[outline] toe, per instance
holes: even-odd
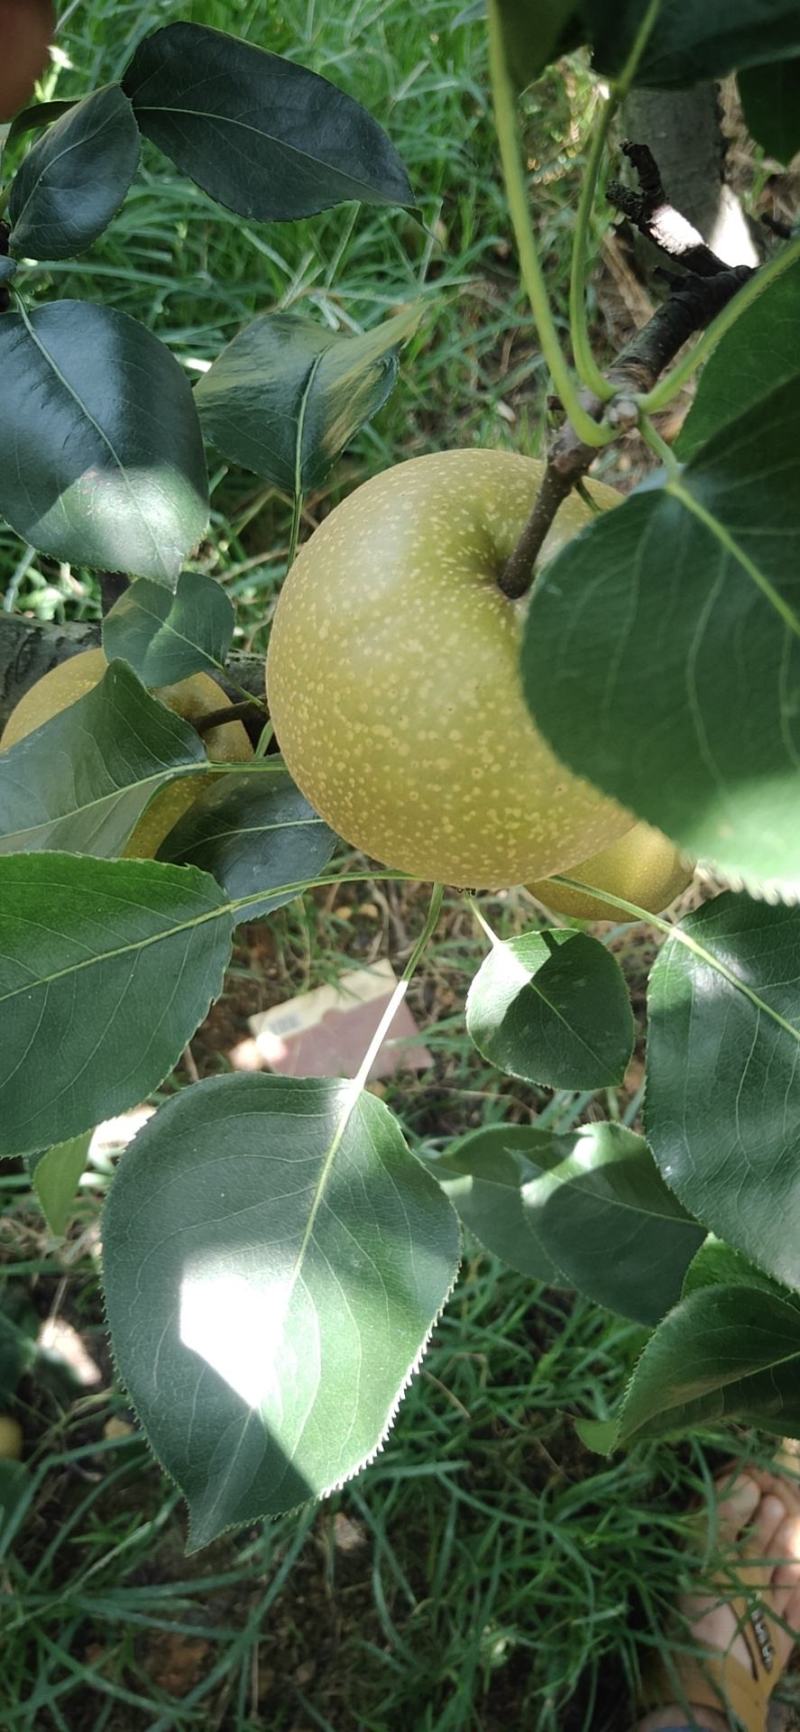
[[[717,1483],[717,1543],[728,1543],[734,1541],[755,1515],[762,1497],[761,1486],[747,1473],[739,1472]]]
[[[776,1615],[789,1624],[789,1608],[800,1590],[800,1517],[791,1514],[784,1519],[773,1539],[774,1556],[781,1560],[773,1570],[771,1599]]]
[[[768,1587],[776,1561],[782,1554],[777,1553],[775,1544],[778,1531],[787,1519],[786,1504],[773,1493],[768,1493],[761,1498],[745,1539],[742,1565],[736,1568],[736,1574],[742,1585],[764,1590]]]

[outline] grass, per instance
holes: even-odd
[[[457,1290],[385,1450],[367,1473],[324,1507],[221,1542],[187,1563],[181,1553],[182,1525],[174,1498],[135,1440],[107,1428],[123,1409],[113,1392],[60,1404],[45,1376],[23,1421],[41,1435],[32,1459],[32,1503],[18,1534],[4,1535],[6,1658],[0,1690],[0,1723],[11,1731],[195,1727],[296,1732],[300,1726],[385,1732],[407,1725],[428,1732],[529,1724],[546,1732],[620,1728],[643,1658],[659,1636],[685,1568],[676,1549],[688,1531],[683,1511],[707,1498],[714,1441],[646,1448],[607,1464],[588,1461],[565,1414],[607,1414],[643,1333],[579,1299],[534,1288],[472,1248]],[[66,1278],[84,1316],[82,1336],[102,1365],[105,1353],[92,1262],[87,1258],[64,1274],[51,1257],[36,1272],[45,1289]],[[20,1274],[30,1280],[25,1211],[20,1198]]]
[[[482,26],[454,27],[452,0],[431,0],[409,15],[396,0],[353,0],[342,8],[309,0],[275,3],[163,0],[137,5],[82,0],[64,10],[58,66],[48,78],[43,95],[75,96],[121,72],[137,39],[155,26],[186,15],[297,58],[359,97],[387,127],[419,191],[419,215],[349,205],[297,224],[253,225],[215,205],[146,143],[142,169],[122,210],[100,242],[82,259],[39,268],[19,278],[30,299],[75,296],[106,301],[154,329],[187,366],[210,359],[258,311],[290,308],[341,329],[361,329],[413,300],[424,308],[420,330],[406,351],[400,383],[387,409],[356,440],[325,491],[341,491],[394,460],[457,442],[539,448],[543,424],[545,379],[510,252],[510,230],[496,162],[486,88]],[[289,505],[245,475],[218,464],[212,474],[212,525],[201,563],[224,579],[239,607],[242,633],[249,640],[259,629],[284,569],[289,526]],[[580,145],[562,80],[554,75],[531,105],[531,134],[539,181],[539,223],[554,282],[566,282],[571,217],[567,203],[580,171]],[[7,532],[0,534],[0,584],[7,609],[15,605],[45,618],[93,617],[100,607],[94,578],[38,557]],[[324,493],[307,501],[305,529],[312,526]]]
[[[643,1333],[580,1299],[535,1287],[469,1244],[461,1279],[385,1450],[366,1474],[322,1508],[223,1540],[187,1563],[179,1502],[132,1432],[110,1368],[97,1274],[99,1212],[113,1163],[99,1161],[88,1178],[68,1240],[48,1242],[21,1171],[6,1175],[5,1297],[34,1332],[43,1319],[64,1315],[96,1366],[96,1383],[80,1388],[51,1352],[19,1388],[29,1479],[25,1502],[0,1534],[0,1582],[5,1642],[0,1694],[2,1732],[267,1732],[474,1732],[528,1725],[540,1732],[602,1732],[625,1725],[643,1654],[659,1643],[679,1579],[689,1505],[707,1500],[719,1439],[647,1448],[605,1464],[585,1454],[572,1416],[609,1414]],[[100,298],[148,323],[191,371],[261,310],[290,307],[342,329],[360,329],[413,300],[425,311],[389,406],[355,441],[327,487],[307,501],[305,533],[333,495],[397,458],[462,442],[538,451],[547,419],[543,368],[519,289],[488,110],[482,26],[454,27],[455,0],[430,0],[413,10],[398,0],[81,0],[63,6],[58,62],[43,95],[73,96],[120,73],[138,36],[179,16],[231,30],[324,72],[369,106],[390,131],[418,189],[420,216],[347,207],[289,227],[250,225],[214,206],[147,146],[134,190],[106,236],[84,259],[29,274],[28,295]],[[483,950],[470,918],[454,898],[411,997],[437,1061],[434,1073],[388,1091],[411,1139],[432,1144],[479,1123],[544,1111],[567,1122],[588,1110],[634,1118],[639,1096],[544,1097],[490,1071],[463,1033],[463,994]],[[201,1075],[221,1069],[249,1011],[336,975],[343,956],[400,955],[420,913],[412,892],[366,884],[356,897],[315,895],[242,936],[226,997],[192,1047]],[[218,464],[212,475],[213,522],[199,562],[223,580],[238,605],[240,642],[260,644],[285,563],[290,508],[252,477]],[[526,144],[548,277],[563,326],[572,213],[583,160],[588,81],[577,63],[565,81],[554,73],[526,101]],[[0,589],[7,605],[46,619],[97,617],[100,603],[92,574],[54,565],[0,530]],[[491,909],[500,933],[519,930],[531,908],[512,896]],[[632,949],[625,960],[641,990],[641,962]],[[726,1454],[753,1448],[746,1438],[725,1441]]]

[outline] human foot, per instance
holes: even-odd
[[[722,1709],[726,1700],[749,1732],[764,1732],[769,1696],[786,1665],[800,1630],[800,1497],[795,1482],[776,1473],[750,1468],[718,1486],[716,1543],[722,1560],[714,1575],[715,1592],[683,1597],[678,1608],[693,1644],[706,1651],[702,1662],[677,1653],[649,1688],[648,1701],[660,1698],[665,1704],[639,1721],[639,1732],[652,1732],[689,1725],[725,1732],[735,1723]],[[666,1698],[682,1693],[683,1706]]]

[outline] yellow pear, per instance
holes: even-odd
[[[526,603],[508,600],[497,581],[531,511],[544,466],[536,460],[498,450],[464,449],[409,460],[367,481],[332,512],[303,547],[285,583],[276,611],[266,664],[269,710],[289,772],[316,810],[344,839],[379,861],[420,878],[465,886],[503,888],[555,872],[609,844],[631,827],[632,815],[561,765],[536,728],[523,698],[518,663]],[[575,493],[561,505],[542,552],[547,560],[591,521],[592,509]],[[615,489],[589,482],[591,495],[602,510],[622,501]]]
[[[640,821],[608,848],[566,869],[566,875],[623,898],[655,915],[666,908],[692,882],[693,866],[660,831]],[[588,891],[575,891],[548,879],[531,882],[527,887],[535,897],[554,913],[590,920],[626,920],[626,913]]]
[[[93,689],[102,678],[109,664],[103,651],[99,648],[84,651],[53,668],[24,695],[12,712],[2,736],[2,749],[7,749]],[[124,857],[153,858],[165,837],[196,800],[201,780],[195,776],[174,782],[157,792],[140,818],[122,851]],[[173,685],[159,688],[154,695],[186,721],[193,722],[229,705],[229,698],[213,678],[200,671]],[[209,758],[215,762],[232,762],[248,760],[254,752],[242,723],[235,719],[210,729],[202,738]]]

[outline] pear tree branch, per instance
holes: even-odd
[[[649,390],[690,337],[707,326],[753,273],[750,266],[728,267],[710,251],[694,228],[666,201],[655,161],[647,148],[629,144],[623,147],[640,175],[641,193],[625,193],[626,211],[650,239],[656,239],[661,251],[685,268],[687,275],[672,278],[672,294],[622,350],[605,375],[615,389],[611,405],[589,392],[582,393],[582,406],[593,419],[604,417],[622,433],[635,427],[639,416],[634,397]],[[596,447],[582,440],[568,421],[556,434],[549,449],[544,477],[530,517],[498,580],[500,588],[511,600],[525,596],[533,581],[534,566],[560,505],[588,470],[597,453]],[[620,189],[608,189],[611,202],[620,203]]]

